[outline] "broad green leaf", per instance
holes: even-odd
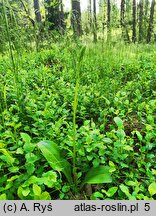
[[[70,186],[68,186],[64,185],[62,188],[62,192],[65,193],[66,193],[70,190]]]
[[[98,200],[99,198],[103,199],[104,198],[103,194],[99,192],[96,192],[92,194],[91,197],[92,200]]]
[[[37,184],[33,184],[33,191],[36,196],[40,196],[41,194],[41,189]]]
[[[41,184],[41,183],[46,185],[51,188],[54,186],[57,181],[57,176],[56,172],[52,171],[48,171],[47,173],[43,173],[42,176],[38,182]]]
[[[0,149],[3,148],[4,148],[5,144],[0,142]]]
[[[114,142],[109,138],[106,137],[103,139],[104,143],[109,143],[107,144]]]
[[[156,176],[156,169],[151,169],[154,176],[155,174]]]
[[[70,184],[71,183],[72,183],[71,167],[68,161],[61,156],[60,149],[54,142],[50,141],[42,141],[37,144],[38,147],[41,151],[43,155],[46,159],[52,168],[57,171],[62,171],[66,177]]]
[[[23,183],[22,186],[25,187],[35,183],[38,183],[38,179],[40,179],[35,176],[31,176],[28,180]]]
[[[110,197],[111,197],[117,192],[118,188],[119,187],[113,187],[109,188],[109,190],[107,191],[107,195]]]
[[[31,137],[26,133],[20,133],[20,134],[22,138],[25,143],[30,143],[31,141]]]
[[[110,169],[109,172],[112,173],[116,171],[116,167],[114,163],[111,161],[109,161],[109,165]]]
[[[22,148],[21,147],[16,150],[16,154],[23,154],[24,152]]]
[[[87,183],[89,184],[93,184],[108,183],[112,182],[112,180],[109,170],[110,168],[107,166],[101,166],[94,168],[94,167],[90,169],[88,173],[87,173],[83,182],[83,184]]]
[[[116,124],[118,127],[118,128],[122,129],[120,128],[123,128],[123,121],[118,117],[114,117],[114,120]]]
[[[128,145],[124,145],[123,148],[124,150],[129,151],[133,151],[133,148],[132,147]]]
[[[51,200],[51,198],[50,194],[46,191],[44,192],[40,195],[40,200]]]
[[[29,195],[30,191],[29,187],[22,189],[22,195],[25,197]]]
[[[148,190],[151,196],[155,195],[156,193],[156,182],[154,182],[150,184],[148,188]]]
[[[142,141],[143,138],[140,132],[138,131],[136,131],[136,134],[139,140]]]
[[[0,151],[3,155],[0,156],[0,158],[8,164],[12,165],[14,163],[15,159],[15,158],[12,157],[10,153],[10,152],[5,149],[0,149]]]
[[[22,138],[25,143],[23,147],[25,152],[28,153],[32,152],[35,147],[35,145],[31,143],[31,138],[28,134],[24,133],[20,133],[20,134]]]
[[[116,133],[117,133],[117,135],[120,140],[124,140],[125,136],[125,134],[124,130],[120,129],[118,129]]]
[[[4,193],[0,195],[0,200],[6,200],[7,198],[5,193]]]
[[[146,196],[144,196],[144,200],[153,200],[153,198]]]
[[[128,187],[123,184],[122,184],[119,186],[122,192],[125,193],[128,197],[130,195]]]
[[[20,186],[19,185],[17,192],[19,198],[22,199],[23,199],[23,193],[22,195],[23,188]]]
[[[111,189],[110,187],[108,191],[102,190],[103,194],[104,193],[109,197],[111,197],[117,192],[118,188],[119,187],[111,187]]]
[[[34,173],[35,169],[35,164],[33,163],[26,163],[25,166],[28,174],[31,175]]]
[[[136,200],[136,197],[130,194],[129,191],[128,187],[123,184],[122,184],[119,186],[122,192],[125,193],[126,197],[127,196],[129,200]]]
[[[11,173],[15,173],[19,171],[19,167],[15,166],[13,167],[9,167],[8,169]]]
[[[12,178],[7,179],[7,182],[11,182],[15,180],[20,177],[19,175],[15,175],[15,176],[10,177]]]
[[[34,164],[38,159],[38,157],[33,153],[27,153],[25,154],[26,162],[29,163],[33,163]]]
[[[130,167],[129,166],[123,162],[120,162],[121,167],[126,168]]]
[[[125,183],[129,186],[136,186],[140,184],[141,183],[139,183],[136,181],[128,181]]]

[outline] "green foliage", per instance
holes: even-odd
[[[156,182],[154,182],[150,184],[148,188],[148,190],[151,196],[155,195],[156,193]]]
[[[28,199],[109,199],[121,199],[146,200],[155,198],[155,184],[156,170],[155,165],[156,115],[155,85],[156,75],[156,54],[154,46],[136,46],[120,44],[108,45],[99,43],[87,45],[85,51],[80,42],[67,44],[63,41],[58,43],[52,43],[50,49],[29,53],[22,52],[21,58],[14,52],[14,57],[18,63],[18,85],[13,81],[12,64],[7,54],[0,57],[0,123],[0,200]],[[87,194],[84,184],[90,184],[92,194]],[[75,155],[72,147],[75,146]],[[77,79],[77,91],[75,88]],[[75,114],[75,121],[72,120]]]
[[[111,183],[112,181],[112,179],[109,172],[109,167],[105,166],[99,166],[95,168],[94,167],[90,169],[90,170],[85,177],[84,182],[83,180],[83,185],[84,183],[93,184],[107,183]]]
[[[47,141],[42,141],[38,143],[38,146],[44,156],[47,160],[51,167],[55,170],[60,172],[61,170],[65,175],[70,184],[72,184],[71,169],[71,167],[67,160],[64,159],[60,154],[60,150],[58,146],[53,142]]]

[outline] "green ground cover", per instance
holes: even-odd
[[[107,45],[101,43],[86,45],[86,49],[79,42],[67,44],[62,42],[54,44],[47,50],[29,53],[24,52],[15,54],[13,61],[7,56],[0,56],[0,199],[109,199],[136,199],[140,200],[155,199],[156,189],[156,64],[156,53],[154,45],[135,45],[113,44]]]

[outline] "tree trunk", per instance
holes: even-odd
[[[140,0],[139,5],[139,36],[138,41],[141,42],[142,42],[143,38],[143,0]]]
[[[111,4],[110,0],[107,0],[107,41],[110,40],[111,36],[111,28],[110,24],[111,18]]]
[[[153,28],[154,14],[155,0],[152,0],[150,11],[150,16],[148,28],[147,37],[147,43],[150,43],[152,35]]]
[[[110,30],[110,21],[111,17],[110,19],[111,9],[111,5],[110,0],[107,0],[107,27],[109,32]]]
[[[39,0],[33,0],[34,4],[35,17],[37,22],[40,23],[41,21],[41,16],[40,11]]]
[[[93,0],[93,16],[94,20],[93,25],[93,30],[94,42],[97,42],[97,23],[96,10],[96,0]]]
[[[49,28],[50,30],[57,29],[59,28],[60,20],[60,13],[59,8],[60,4],[60,0],[44,0],[45,4],[45,8],[47,13],[46,14],[46,20],[47,20],[49,24]]]
[[[149,5],[150,4],[149,0],[145,0],[145,17],[149,16],[148,15]]]
[[[120,23],[122,31],[122,36],[125,41],[129,43],[130,43],[130,38],[127,27],[125,21],[125,2],[126,4],[125,0],[121,0],[121,4],[120,17]]]
[[[125,0],[121,0],[121,7],[120,16],[120,20],[121,28],[123,26],[125,15]]]
[[[92,28],[92,9],[91,4],[92,6],[92,1],[90,0],[88,0],[88,18],[90,29]]]
[[[60,19],[59,17],[60,22],[60,26],[63,31],[61,32],[64,33],[64,31],[66,27],[65,28],[64,14],[63,4],[62,0],[60,0]]]
[[[136,41],[136,0],[133,0],[133,23],[132,36],[132,42],[135,43]]]
[[[81,19],[81,13],[80,4],[80,0],[72,0],[72,13],[71,22],[73,29],[74,33],[79,36],[82,34]]]

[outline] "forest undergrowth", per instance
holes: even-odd
[[[52,43],[50,48],[38,51],[13,53],[13,60],[7,55],[0,56],[0,186],[0,199],[18,200],[17,199],[29,200],[64,199],[85,199],[144,200],[155,199],[156,193],[156,67],[156,53],[155,45],[126,45],[121,43],[111,44],[99,42],[95,44],[91,43],[85,45],[79,42],[75,43],[63,42],[59,43]]]

